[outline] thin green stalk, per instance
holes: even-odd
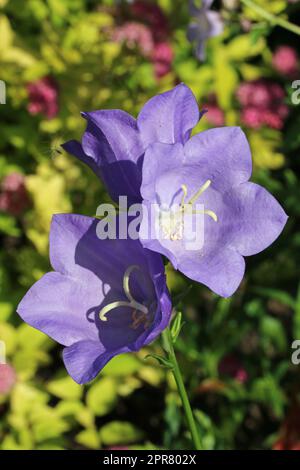
[[[280,17],[278,17],[265,10],[265,9],[261,7],[251,0],[241,0],[242,3],[250,8],[251,8],[273,25],[277,25],[282,27],[298,35],[300,35],[300,27]]]
[[[191,407],[186,390],[181,373],[176,357],[170,331],[168,327],[163,333],[164,346],[166,350],[168,355],[168,359],[173,365],[172,371],[178,390],[182,403],[185,414],[186,419],[191,435],[194,444],[195,450],[201,450],[202,448],[200,439],[196,425]]]

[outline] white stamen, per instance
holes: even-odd
[[[99,313],[99,317],[101,321],[107,321],[106,314],[112,310],[121,307],[127,307],[132,308],[141,312],[145,315],[149,314],[148,313],[148,308],[134,299],[130,291],[129,281],[131,273],[135,270],[140,270],[140,267],[137,265],[133,265],[128,267],[124,274],[123,281],[123,287],[125,294],[129,301],[116,301],[109,304],[102,308]]]

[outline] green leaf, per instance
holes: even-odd
[[[75,438],[76,442],[77,442],[85,447],[92,449],[99,449],[101,444],[100,437],[98,433],[95,429],[86,429],[88,430],[84,430],[77,434]]]
[[[262,341],[268,348],[268,343],[271,342],[276,348],[280,352],[284,352],[287,347],[287,340],[285,331],[282,324],[278,319],[268,316],[263,316],[261,320],[260,329],[262,336]]]
[[[123,354],[113,358],[104,368],[102,371],[102,375],[107,375],[115,377],[120,376],[127,376],[136,373],[141,367],[141,362],[135,355],[131,354]]]
[[[103,426],[100,430],[100,437],[104,445],[115,445],[135,443],[143,438],[143,432],[137,428],[129,422],[113,421]]]
[[[6,355],[10,355],[15,351],[16,345],[17,333],[14,327],[11,325],[7,323],[1,323],[0,326],[0,341],[3,341],[5,345]]]
[[[54,380],[49,382],[46,387],[47,390],[54,395],[62,399],[68,399],[73,400],[80,399],[82,395],[83,391],[83,387],[74,382],[70,376],[67,376],[60,379]]]
[[[62,400],[56,405],[55,409],[58,416],[65,417],[73,416],[76,417],[81,411],[85,409],[83,403],[80,401],[70,401]]]
[[[216,51],[214,55],[215,79],[215,86],[217,98],[218,102],[222,109],[226,110],[230,110],[232,107],[232,100],[237,87],[239,81],[237,73],[232,63],[230,62],[226,49],[220,46]]]
[[[47,393],[40,391],[32,386],[27,385],[22,383],[17,383],[12,392],[11,397],[11,408],[14,413],[21,415],[25,415],[30,412],[31,412],[34,407],[44,405],[48,402],[48,397]]]
[[[295,313],[293,319],[293,335],[295,339],[300,338],[300,285],[299,283],[298,290],[295,305]]]
[[[173,321],[170,329],[171,337],[173,344],[175,344],[178,337],[183,326],[182,319],[182,313],[180,312],[178,312],[175,317]]]
[[[245,35],[238,36],[231,40],[227,47],[227,51],[229,58],[235,60],[242,61],[249,58],[249,57],[254,56],[264,51],[265,45],[265,40],[261,37],[254,43],[250,34],[243,34]]]
[[[144,360],[147,360],[148,358],[152,358],[156,360],[161,366],[169,369],[173,369],[174,367],[171,361],[170,361],[164,357],[157,354],[149,354],[145,356]]]
[[[50,439],[58,437],[63,433],[69,430],[70,424],[57,414],[53,408],[40,406],[33,409],[30,415],[30,419],[32,426],[33,434],[36,442],[41,442],[47,439]]]
[[[117,399],[117,388],[116,383],[113,379],[108,377],[104,377],[92,385],[90,389],[88,390],[86,399],[88,408],[93,411],[96,416],[102,416],[108,414],[115,406]]]
[[[7,235],[15,237],[19,236],[21,232],[16,223],[16,219],[12,216],[8,214],[0,213],[0,232],[2,232]]]
[[[13,37],[13,32],[10,25],[9,21],[7,17],[1,14],[0,19],[0,36],[1,52],[2,50],[4,55],[9,49],[12,43]]]
[[[295,308],[295,302],[292,296],[285,291],[282,291],[277,289],[267,288],[262,288],[258,287],[252,290],[254,291],[254,292],[259,294],[270,299],[279,301],[283,304],[288,306],[293,309]]]

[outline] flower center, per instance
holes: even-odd
[[[186,204],[185,200],[187,195],[188,189],[186,185],[182,183],[181,188],[183,195],[179,207],[175,209],[169,208],[166,210],[160,210],[159,223],[162,233],[162,238],[174,241],[182,240],[184,235],[184,219],[185,215],[200,214],[204,214],[210,216],[216,223],[218,220],[217,215],[211,210],[197,210],[193,209],[193,204],[197,201],[204,191],[208,189],[211,184],[211,180],[207,180],[191,198]]]
[[[107,313],[117,308],[122,307],[128,307],[133,309],[132,316],[131,315],[132,321],[130,328],[137,329],[141,325],[143,325],[145,330],[150,326],[151,322],[149,318],[149,312],[148,308],[144,305],[135,300],[130,290],[130,277],[133,271],[137,270],[141,271],[141,268],[137,265],[132,265],[127,268],[124,274],[123,279],[123,289],[128,301],[116,301],[109,304],[104,307],[100,310],[99,315],[100,320],[106,322],[107,320]]]

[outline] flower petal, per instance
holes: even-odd
[[[184,143],[188,140],[191,130],[199,121],[199,110],[197,102],[191,90],[185,84],[181,84],[169,91],[151,98],[144,106],[139,115],[137,121],[143,143],[145,149],[152,143],[158,142],[171,144],[176,143]]]
[[[158,307],[158,312],[156,316],[156,320],[150,333],[147,337],[144,344],[149,344],[168,326],[171,319],[172,305],[170,295],[168,289],[166,285],[166,278],[165,274],[160,274],[155,281],[157,296],[160,301]]]
[[[274,197],[264,188],[252,182],[248,182],[240,185],[234,188],[225,195],[224,202],[230,209],[228,216],[228,221],[231,217],[232,223],[231,225],[232,229],[231,244],[244,256],[253,255],[260,252],[273,243],[282,231],[287,221],[287,215]]]
[[[216,36],[222,33],[224,28],[224,23],[222,20],[221,16],[218,12],[214,11],[208,11],[206,14],[208,20],[210,24],[210,28],[209,35],[211,37]]]
[[[66,346],[83,339],[89,339],[96,340],[98,337],[98,331],[94,323],[90,322],[88,316],[88,312],[91,307],[100,305],[103,297],[100,281],[91,273],[83,269],[80,281],[66,275],[54,272],[47,273],[40,280],[36,282],[26,294],[18,306],[17,311],[23,320],[33,327],[45,333],[58,342]]]
[[[176,168],[180,170],[184,157],[182,145],[178,143],[173,145],[167,144],[156,143],[149,146],[145,153],[143,164],[143,177],[141,189],[141,194],[144,200],[156,201],[156,184],[159,176],[166,174]]]
[[[93,380],[100,371],[113,356],[114,354],[106,351],[102,344],[98,341],[90,341],[86,340],[75,343],[63,350],[63,358],[65,366],[70,376],[79,384],[83,384]]]
[[[211,179],[214,187],[219,190],[224,191],[234,186],[247,181],[250,178],[252,170],[252,160],[249,145],[243,131],[238,127],[226,127],[222,128],[212,129],[200,133],[194,136],[185,144],[184,149],[186,157],[186,164],[190,165],[195,164],[202,166],[207,178]]]
[[[143,148],[141,143],[137,126],[136,120],[126,112],[119,110],[100,110],[81,114],[87,119],[88,123],[94,125],[87,131],[92,133],[92,137],[97,137],[97,142],[87,140],[83,138],[83,149],[87,154],[92,156],[100,163],[111,163],[122,160],[128,160],[136,162],[143,152]]]
[[[61,145],[63,146],[61,147],[67,152],[74,156],[84,163],[88,165],[95,173],[99,178],[102,178],[101,168],[98,165],[94,158],[91,157],[85,154],[81,143],[75,140],[71,140]]]
[[[141,159],[143,152],[143,148],[137,127],[136,120],[128,114],[120,110],[105,110],[86,113],[82,113],[84,118],[87,119],[87,127],[82,140],[82,145],[75,141],[70,141],[63,145],[63,148],[87,164],[105,184],[111,197],[115,200],[118,200],[119,195],[128,195],[133,202],[140,199],[140,195],[139,190],[141,181],[140,166],[139,159]]]
[[[84,216],[73,214],[55,214],[52,219],[50,233],[50,259],[52,267],[57,271],[61,273],[76,273],[78,268],[75,261],[75,253],[78,243],[86,233],[96,219]]]
[[[181,260],[177,268],[188,277],[196,281],[204,284],[217,294],[223,297],[229,297],[236,291],[243,278],[245,269],[245,262],[243,258],[235,249],[228,247],[222,247],[218,252],[208,252],[204,254],[201,252],[188,252]]]

